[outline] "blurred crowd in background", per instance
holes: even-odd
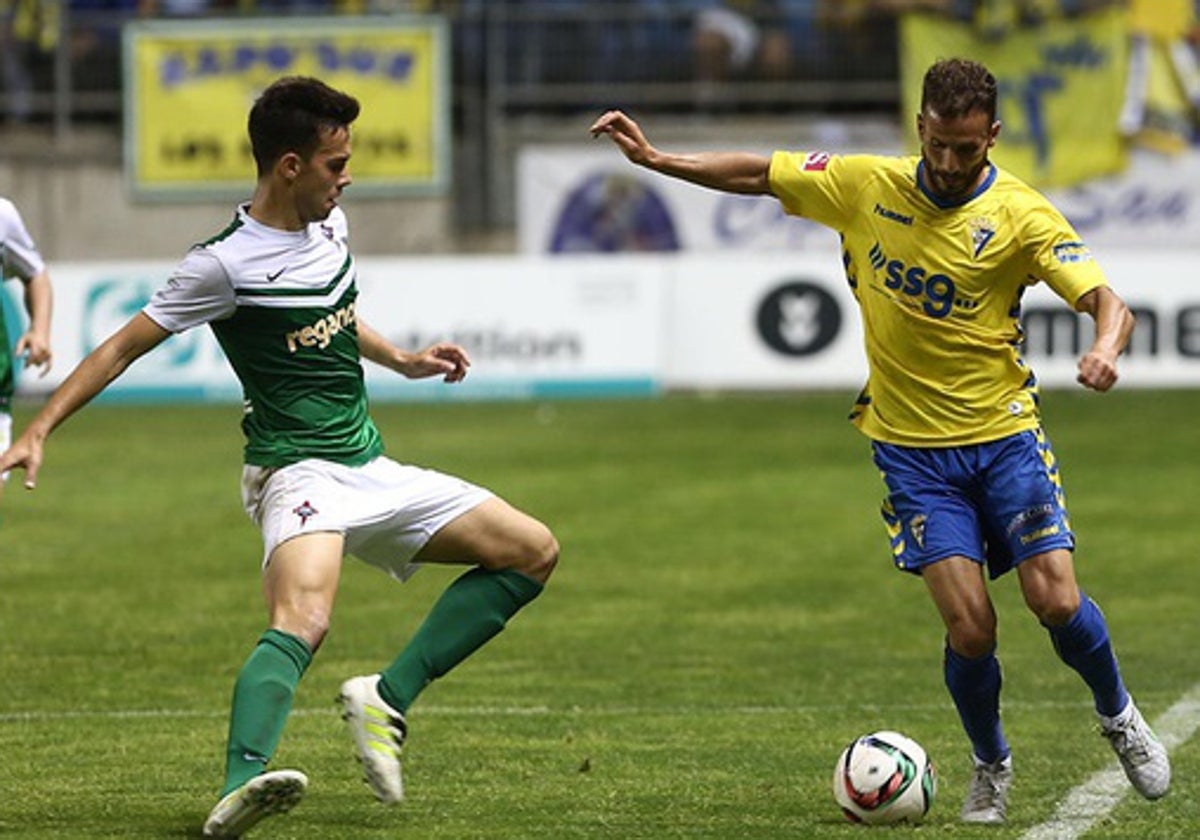
[[[1168,7],[1186,10],[1186,19],[1171,24],[1193,59],[1200,36],[1194,0],[606,0],[602,3],[591,0],[0,0],[0,53],[3,57],[4,115],[12,123],[48,116],[52,91],[71,86],[73,117],[116,117],[121,83],[120,27],[130,20],[228,18],[292,15],[376,15],[431,12],[446,15],[453,29],[455,88],[501,83],[521,87],[638,84],[646,101],[696,109],[769,108],[773,102],[829,110],[838,107],[889,108],[895,100],[853,85],[894,81],[897,75],[897,19],[905,11],[927,11],[968,21],[987,37],[999,39],[1015,29],[1118,5],[1146,8],[1145,20],[1177,17]],[[552,109],[556,98],[549,94],[521,98]],[[798,82],[809,85],[803,95],[793,86],[781,98],[779,85]],[[580,90],[561,91],[563,104],[580,100]],[[746,82],[762,82],[768,86],[751,90],[748,98]]]

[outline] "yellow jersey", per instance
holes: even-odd
[[[998,439],[1039,425],[1036,378],[1021,356],[1020,304],[1025,288],[1042,281],[1073,308],[1083,294],[1107,282],[1102,272],[1067,220],[1038,192],[990,163],[986,180],[968,197],[951,205],[925,190],[918,178],[921,158],[779,151],[771,157],[768,183],[786,212],[822,223],[840,233],[846,277],[860,308],[869,374],[850,419],[869,438],[898,445],[925,447],[959,446]]]

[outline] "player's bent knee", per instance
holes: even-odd
[[[1054,599],[1046,599],[1029,605],[1041,624],[1048,627],[1056,627],[1063,626],[1069,623],[1079,609],[1080,603],[1078,597],[1063,597]]]
[[[513,566],[518,570],[541,583],[545,583],[549,578],[557,565],[559,556],[559,545],[557,540],[549,529],[541,525],[539,537],[531,542],[527,549],[523,554],[523,559]]]
[[[961,656],[968,659],[977,659],[987,655],[994,651],[996,646],[995,638],[982,635],[976,636],[966,636],[951,640],[950,647]]]
[[[980,609],[959,608],[944,614],[943,618],[946,629],[946,640],[952,650],[965,658],[977,658],[988,654],[995,648],[997,639],[995,617],[990,608]]]
[[[972,659],[987,655],[995,649],[997,640],[994,625],[985,625],[964,621],[952,623],[948,626],[947,637],[949,645],[955,652],[964,657]]]
[[[1047,586],[1036,588],[1030,588],[1025,591],[1026,604],[1042,625],[1050,627],[1066,625],[1077,612],[1081,602],[1077,587]]]
[[[328,610],[321,609],[274,610],[271,622],[272,627],[300,638],[305,641],[313,652],[319,648],[330,628],[330,615]]]

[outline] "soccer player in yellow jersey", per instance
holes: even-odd
[[[650,144],[637,124],[619,110],[605,113],[590,127],[594,136],[607,135],[630,161],[657,172],[726,192],[773,195],[787,212],[823,223],[841,234],[846,274],[862,316],[870,376],[852,411],[853,422],[869,438],[888,491],[883,510],[896,567],[921,576],[946,626],[944,677],[974,751],[975,772],[961,813],[965,823],[1003,823],[1013,763],[999,718],[1000,666],[995,652],[997,619],[985,581],[1015,569],[1025,601],[1049,633],[1055,651],[1090,687],[1103,730],[1134,787],[1147,799],[1162,797],[1170,786],[1169,756],[1142,717],[1123,684],[1101,609],[1077,587],[1073,564],[1074,538],[1067,518],[1059,470],[1038,415],[1036,378],[1021,358],[1020,301],[1025,288],[1041,281],[1095,324],[1095,339],[1078,362],[1078,382],[1103,393],[1117,382],[1117,360],[1133,330],[1133,317],[1063,216],[1044,197],[988,161],[999,132],[996,80],[983,65],[951,58],[935,63],[925,74],[918,124],[920,157],[777,152],[771,158],[744,152],[669,154]]]

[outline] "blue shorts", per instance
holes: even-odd
[[[986,564],[993,580],[1031,556],[1055,549],[1075,549],[1057,463],[1045,434],[1040,428],[983,444],[946,448],[910,448],[873,441],[874,460],[889,490],[881,511],[892,545],[894,564],[901,570],[919,573],[923,566],[956,555]]]

